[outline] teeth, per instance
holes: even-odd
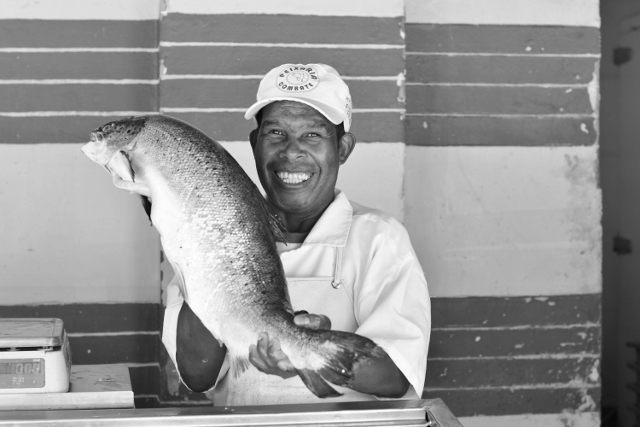
[[[298,173],[280,172],[276,172],[277,176],[284,182],[290,184],[297,184],[303,182],[307,180],[311,177],[311,174],[305,173]]]

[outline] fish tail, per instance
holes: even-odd
[[[336,331],[322,331],[320,335],[320,341],[319,352],[323,355],[324,363],[322,367],[316,370],[306,369],[297,370],[300,377],[310,391],[320,398],[335,397],[342,395],[328,384],[328,382],[341,386],[350,387],[354,382],[354,368],[360,364],[366,364],[372,359],[383,357],[386,353],[370,339],[351,333]]]

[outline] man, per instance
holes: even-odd
[[[287,243],[277,242],[287,280],[293,308],[300,312],[294,319],[299,326],[315,329],[334,329],[358,333],[373,340],[387,353],[382,358],[354,367],[354,384],[349,388],[333,386],[344,395],[330,401],[372,400],[378,398],[420,399],[425,377],[430,330],[430,303],[425,279],[404,227],[389,215],[349,201],[345,194],[335,188],[339,167],[346,162],[355,145],[355,136],[349,132],[351,124],[351,100],[348,88],[335,69],[325,64],[296,65],[286,64],[269,71],[260,83],[256,103],[247,110],[245,119],[255,118],[258,127],[249,134],[257,169],[270,209],[283,222]],[[163,335],[163,341],[185,384],[194,391],[205,391],[214,387],[214,404],[249,405],[321,402],[303,384],[276,339],[271,339],[264,332],[247,351],[253,367],[237,377],[228,372],[225,347],[219,344],[182,299],[177,287],[173,283],[169,285]]]

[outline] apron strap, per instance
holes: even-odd
[[[334,289],[337,289],[341,287],[342,283],[341,271],[342,265],[342,249],[344,248],[339,247],[335,247],[335,263],[334,276],[331,284]]]

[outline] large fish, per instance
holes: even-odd
[[[150,204],[150,219],[159,232],[164,250],[179,279],[182,293],[191,308],[216,338],[227,346],[234,375],[240,375],[249,365],[248,358],[249,346],[256,343],[259,333],[265,331],[271,336],[279,339],[283,350],[308,388],[319,397],[340,396],[326,381],[342,386],[352,385],[354,366],[384,356],[384,351],[369,339],[350,333],[335,331],[317,331],[299,327],[293,321],[294,313],[289,298],[283,268],[276,248],[274,235],[279,233],[278,223],[270,214],[264,199],[255,185],[233,158],[223,147],[195,128],[179,120],[160,115],[149,115],[129,118],[105,124],[91,133],[90,141],[81,150],[92,160],[105,167],[112,175],[115,186],[141,194]]]

